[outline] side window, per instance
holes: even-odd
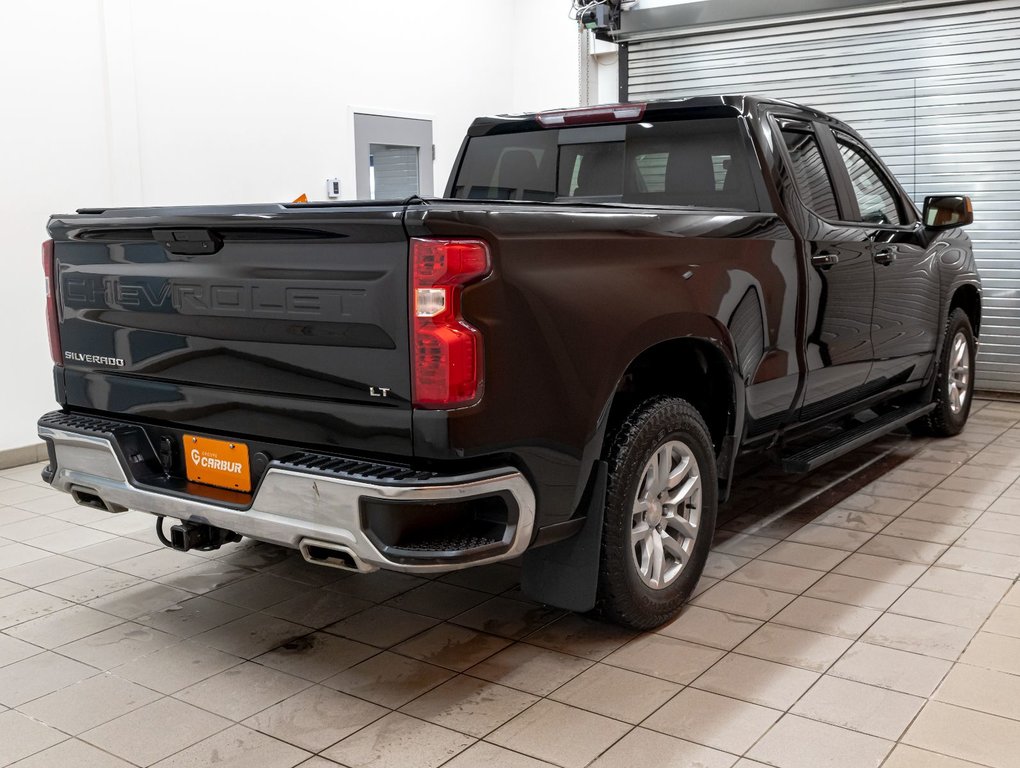
[[[857,145],[837,135],[837,142],[840,154],[847,169],[860,211],[860,220],[867,223],[901,225],[903,220],[894,190],[868,157]]]
[[[782,134],[792,162],[794,176],[797,189],[805,205],[821,217],[827,219],[836,220],[840,218],[833,185],[825,164],[815,135],[810,132],[786,128],[782,128]]]

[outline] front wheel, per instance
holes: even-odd
[[[700,414],[686,401],[676,398],[655,398],[637,408],[617,431],[608,454],[609,472],[599,579],[599,609],[612,621],[638,629],[652,629],[673,617],[696,586],[708,555],[714,531],[718,495],[714,451],[708,430]]]
[[[915,433],[939,437],[950,437],[959,434],[966,424],[971,406],[973,391],[976,345],[969,317],[963,309],[956,308],[949,315],[945,340],[937,369],[933,400],[935,407],[927,416],[909,425]]]

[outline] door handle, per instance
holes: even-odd
[[[895,250],[890,248],[886,248],[878,251],[874,256],[874,261],[879,264],[884,266],[892,264],[897,259],[897,254]]]
[[[811,257],[811,262],[813,266],[825,269],[836,265],[839,261],[839,254],[832,252],[819,252]]]

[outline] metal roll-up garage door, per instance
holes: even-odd
[[[628,40],[627,89],[631,101],[710,94],[745,93],[784,98],[814,106],[848,121],[869,140],[919,205],[926,194],[961,193],[973,196],[977,221],[970,230],[984,284],[983,311],[978,387],[990,390],[1020,391],[1020,0],[999,0],[923,7],[837,18],[790,19],[767,26],[726,28],[646,31]]]

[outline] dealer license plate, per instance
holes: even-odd
[[[195,482],[243,492],[251,492],[248,446],[244,443],[212,439],[186,434],[183,438],[187,478]]]

